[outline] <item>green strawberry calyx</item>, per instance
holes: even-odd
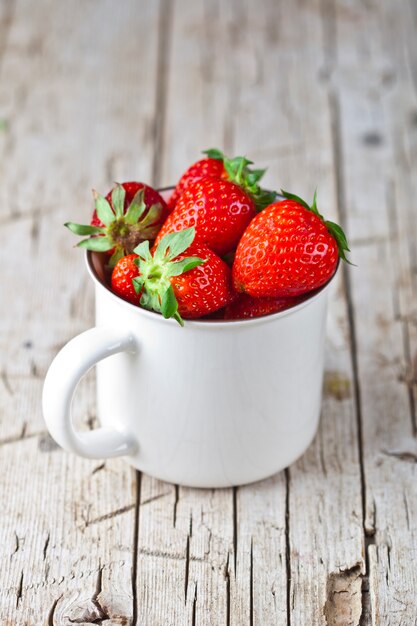
[[[139,256],[134,261],[139,271],[139,276],[132,280],[135,291],[140,297],[140,305],[146,309],[153,310],[162,314],[164,318],[174,318],[182,327],[184,323],[178,310],[178,303],[170,279],[175,276],[183,274],[205,262],[202,258],[192,256],[176,260],[178,256],[187,250],[195,238],[195,228],[191,227],[181,231],[165,235],[152,255],[149,248],[149,241],[143,241],[133,251]]]
[[[232,159],[225,156],[220,150],[214,148],[203,151],[208,157],[214,159],[222,161],[225,170],[227,174],[227,180],[236,184],[242,188],[253,200],[257,211],[261,211],[267,206],[275,201],[277,193],[274,191],[266,190],[260,187],[259,182],[265,173],[267,169],[252,169],[248,167],[254,163],[243,156],[238,156]]]
[[[76,246],[94,251],[103,252],[114,250],[109,262],[110,267],[114,267],[119,259],[133,252],[134,248],[142,241],[155,239],[159,230],[163,208],[160,203],[147,207],[144,200],[145,188],[139,189],[124,213],[124,208],[126,192],[121,184],[117,184],[111,193],[111,199],[112,207],[108,200],[93,189],[93,193],[96,212],[99,219],[104,225],[103,227],[66,222],[65,226],[76,235],[84,236],[89,235],[89,237],[80,241]]]
[[[329,232],[336,241],[340,258],[344,261],[351,265],[353,265],[346,256],[346,252],[350,252],[346,236],[341,226],[329,220],[325,220],[322,214],[318,211],[317,204],[317,189],[314,193],[313,200],[311,206],[297,195],[287,192],[281,189],[281,193],[284,198],[294,201],[301,205],[308,210],[316,214],[323,222]]]

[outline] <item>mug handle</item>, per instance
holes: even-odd
[[[134,436],[121,430],[101,427],[92,431],[82,432],[76,432],[73,426],[71,416],[71,406],[73,395],[80,380],[85,373],[99,361],[107,357],[120,352],[135,352],[137,347],[134,338],[125,331],[102,327],[96,327],[82,333],[68,342],[57,355],[50,366],[45,379],[42,399],[44,419],[52,436],[61,447],[68,451],[73,452],[83,457],[94,459],[107,458],[131,454],[137,451],[138,446]]]

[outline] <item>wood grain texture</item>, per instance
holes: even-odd
[[[401,377],[410,361],[410,345],[402,315],[405,305],[408,284],[412,284],[412,269],[404,261],[404,248],[411,233],[407,233],[408,211],[415,213],[415,201],[409,195],[405,206],[397,205],[395,175],[400,170],[405,179],[411,183],[409,172],[398,164],[395,152],[409,131],[405,126],[398,135],[398,110],[395,105],[399,99],[411,106],[415,99],[407,88],[410,78],[395,61],[395,43],[387,47],[385,42],[393,39],[391,27],[403,27],[413,17],[406,6],[398,16],[392,7],[374,6],[370,20],[369,9],[358,3],[352,3],[348,16],[339,5],[336,12],[337,46],[336,86],[334,106],[335,126],[334,130],[339,158],[339,199],[352,239],[359,241],[354,247],[358,269],[349,273],[349,298],[353,336],[354,362],[356,366],[356,393],[361,424],[361,440],[364,486],[364,526],[367,548],[367,567],[373,624],[415,624],[416,563],[415,558],[415,465],[412,461],[415,447],[414,409],[409,389]],[[367,24],[367,29],[357,27],[358,23]],[[360,65],[362,73],[353,71]]]
[[[115,3],[110,0],[64,3],[40,0],[33,11],[29,0],[6,0],[0,4],[0,228],[1,232],[0,399],[0,625],[38,626],[103,623],[145,626],[244,626],[415,626],[417,523],[416,471],[417,341],[416,219],[417,113],[417,13],[414,3],[315,0],[311,2],[190,0]],[[63,221],[88,219],[91,185],[105,191],[114,180],[142,179],[159,184],[171,184],[204,147],[221,146],[230,154],[243,152],[269,170],[264,180],[310,197],[318,183],[320,208],[330,219],[342,218],[352,242],[353,268],[341,268],[330,297],[322,419],[317,437],[305,455],[289,469],[261,483],[233,489],[197,490],[170,485],[131,470],[121,461],[87,461],[63,453],[46,433],[39,405],[43,378],[52,357],[69,338],[93,324],[93,298],[81,255],[71,249],[71,235],[62,228]],[[88,375],[81,385],[73,408],[81,428],[95,427],[94,376]]]
[[[135,472],[121,462],[90,462],[62,453],[45,432],[40,410],[41,381],[52,357],[71,336],[93,324],[93,292],[86,279],[82,255],[72,249],[73,241],[62,225],[70,216],[83,222],[91,208],[90,188],[93,184],[104,191],[116,180],[142,176],[148,180],[152,173],[156,92],[152,75],[156,71],[158,42],[152,34],[160,14],[158,4],[143,6],[139,16],[135,1],[116,7],[113,2],[58,4],[44,0],[33,12],[28,1],[19,1],[2,5],[2,45],[0,115],[6,122],[0,137],[2,297],[1,334],[1,440],[0,469],[2,488],[0,535],[1,580],[0,601],[0,623],[25,625],[87,623],[132,624],[135,607],[133,577],[137,493]],[[84,427],[94,426],[94,386],[91,379],[82,383],[74,410]]]

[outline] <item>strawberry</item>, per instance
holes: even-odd
[[[178,233],[170,233],[163,237],[153,253],[151,254],[148,241],[143,242],[134,249],[139,258],[134,261],[139,271],[138,277],[133,279],[133,285],[140,298],[140,306],[160,312],[166,318],[174,317],[182,326],[182,317],[189,319],[198,318],[211,313],[229,304],[235,296],[233,291],[231,270],[217,255],[201,243],[193,243],[195,229],[191,227]]]
[[[303,298],[282,298],[276,297],[254,298],[246,294],[240,294],[235,300],[225,308],[223,319],[228,320],[249,319],[263,316],[285,310],[292,307],[301,302]]]
[[[276,192],[261,189],[258,184],[266,170],[262,169],[253,170],[248,167],[253,163],[244,157],[237,157],[230,159],[217,149],[210,149],[202,152],[208,156],[191,165],[181,177],[177,185],[168,202],[168,206],[170,210],[174,209],[180,197],[190,184],[207,176],[212,176],[216,178],[221,178],[237,184],[253,199],[258,210],[260,210],[275,200]]]
[[[111,253],[110,266],[113,267],[119,259],[128,254],[142,241],[155,238],[163,222],[169,213],[165,202],[158,192],[143,183],[135,182],[127,182],[116,186],[105,198],[94,191],[95,208],[90,225],[82,225],[69,222],[64,225],[77,235],[90,235],[90,237],[79,242],[77,246],[91,250]]]
[[[316,193],[311,207],[300,198],[286,192],[282,192],[286,199],[272,204],[266,208],[253,219],[243,234],[236,251],[233,267],[233,277],[235,289],[255,297],[280,297],[297,296],[318,288],[327,282],[336,270],[339,256],[346,261],[345,251],[349,250],[346,238],[340,226],[325,220],[318,212],[316,202]]]
[[[134,288],[132,280],[137,277],[139,273],[137,265],[133,261],[138,258],[136,254],[133,253],[124,257],[123,257],[118,261],[113,269],[111,276],[111,288],[114,293],[123,299],[133,304],[139,304],[139,297]]]
[[[205,177],[189,185],[180,198],[175,208],[169,215],[162,227],[155,242],[156,247],[163,237],[170,233],[179,232],[194,225],[196,234],[194,242],[205,245],[219,255],[229,253],[237,244],[243,232],[256,213],[254,203],[248,195],[237,185],[231,182],[211,177]]]
[[[205,158],[191,165],[181,177],[167,203],[170,210],[174,209],[178,200],[189,184],[207,176],[213,176],[217,178],[221,178],[224,171],[223,161],[213,158]]]

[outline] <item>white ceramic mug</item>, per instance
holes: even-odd
[[[294,462],[308,447],[317,430],[321,403],[325,326],[328,284],[309,299],[288,310],[260,318],[238,321],[186,321],[183,329],[175,321],[125,302],[110,291],[104,280],[104,261],[101,255],[88,252],[86,257],[88,270],[95,284],[96,298],[96,326],[73,339],[60,351],[49,368],[43,389],[43,413],[50,433],[64,449],[89,458],[124,456],[131,465],[160,479],[183,485],[201,487],[223,487],[247,483],[268,477]],[[71,420],[71,404],[73,395],[80,378],[97,363],[97,414],[101,427],[90,432],[75,432]]]

